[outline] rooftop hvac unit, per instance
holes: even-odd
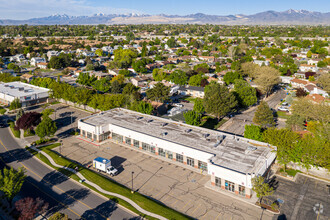
[[[28,90],[24,90],[25,93],[30,92]]]
[[[15,89],[15,87],[14,86],[10,86],[10,89]]]
[[[162,131],[161,136],[165,136],[169,133],[166,132],[163,132]]]
[[[9,87],[9,85],[5,84],[4,87]]]
[[[189,133],[193,130],[191,129],[186,129],[185,132],[187,133]]]
[[[169,124],[167,123],[161,123],[161,126],[164,127]]]
[[[23,91],[24,89],[24,87],[19,87],[18,89],[19,91]]]
[[[143,117],[139,116],[135,119],[139,120],[143,119]]]
[[[207,134],[203,134],[203,137],[206,138],[210,135],[206,133]]]
[[[147,122],[147,123],[151,123],[153,120],[152,119],[148,119]]]
[[[247,149],[251,151],[254,151],[258,148],[253,146],[252,146],[248,146]]]

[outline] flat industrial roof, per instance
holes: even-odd
[[[90,116],[80,120],[81,122],[96,126],[102,126],[110,124],[116,125],[124,128],[172,142],[191,148],[210,153],[214,155],[211,159],[214,164],[238,171],[244,173],[250,173],[257,172],[265,162],[265,159],[270,157],[273,153],[273,149],[266,143],[250,140],[242,137],[227,133],[189,125],[158,117],[143,114],[129,110],[120,108],[116,108],[102,113]]]
[[[16,81],[14,82],[4,83],[0,83],[0,93],[15,97],[20,97],[27,96],[40,93],[49,92],[49,89],[36,86],[25,83],[19,82],[20,81]],[[21,89],[21,90],[19,89],[20,87]]]

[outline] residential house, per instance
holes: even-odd
[[[303,80],[295,78],[291,80],[291,83],[294,88],[303,88],[310,83],[306,80]]]
[[[305,64],[301,64],[299,67],[299,70],[304,72],[311,71],[313,72],[317,72],[318,68],[317,66]]]
[[[307,62],[308,65],[315,65],[316,66],[317,65],[320,60],[321,62],[321,59],[309,59]]]
[[[134,86],[141,87],[146,86],[148,84],[148,80],[150,80],[150,78],[145,76],[136,76],[138,77],[131,78],[131,82]]]
[[[44,62],[46,62],[46,59],[45,58],[37,57],[33,57],[32,59],[31,57],[30,64],[30,65],[35,66],[39,63]]]
[[[89,74],[89,76],[93,76],[96,77],[99,81],[102,77],[103,78],[107,76],[109,76],[109,74],[108,73],[104,73],[101,71],[90,71]]]
[[[311,83],[311,84],[306,85],[304,88],[305,91],[311,94],[316,94],[321,95],[325,97],[328,97],[328,93],[315,85]]]
[[[17,55],[10,57],[10,61],[13,62],[23,62],[21,61],[25,60],[25,56],[22,54],[17,54]]]
[[[58,56],[60,53],[57,51],[48,51],[47,54],[48,60],[52,59],[51,58],[51,57],[56,56]]]
[[[38,67],[41,69],[47,69],[47,67],[48,63],[44,62],[41,62],[37,64],[37,68]]]
[[[36,77],[36,76],[29,74],[23,74],[20,78],[23,80],[26,80],[29,84],[32,80],[32,79]]]
[[[330,104],[329,100],[330,101],[329,99],[321,95],[317,94],[309,94],[311,95],[307,95],[306,98],[310,100],[314,103],[316,104],[320,104],[325,102],[329,105]]]
[[[254,60],[253,63],[258,65],[261,66],[263,65],[268,66],[270,65],[270,62],[267,60],[263,61],[265,60]]]
[[[191,97],[198,98],[204,98],[204,87],[190,86],[181,86],[179,90],[179,93],[182,95],[193,96]]]

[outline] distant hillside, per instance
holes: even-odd
[[[0,20],[0,25],[19,25],[23,24],[34,25],[52,25],[57,24],[62,25],[69,24],[67,25],[82,24],[188,24],[186,23],[195,24],[207,24],[242,25],[330,25],[330,12],[325,13],[302,10],[293,10],[291,9],[283,12],[269,11],[263,12],[251,15],[230,15],[226,16],[212,15],[208,15],[200,13],[183,16],[175,15],[167,15],[163,14],[157,15],[148,15],[128,14],[124,15],[110,14],[97,14],[90,16],[79,16],[57,15],[53,15],[48,17],[36,18],[25,20]]]

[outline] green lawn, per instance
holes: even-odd
[[[20,138],[20,130],[16,130],[14,129],[15,125],[15,122],[9,122],[9,125],[11,130],[13,134],[16,138]]]
[[[5,109],[2,107],[0,107],[0,114],[2,115],[6,113],[6,109]]]
[[[58,73],[54,73],[53,76],[62,76],[67,75],[61,72]]]
[[[52,157],[55,162],[60,165],[75,168],[77,165],[80,173],[88,180],[95,183],[105,190],[108,191],[120,194],[132,200],[144,209],[157,214],[165,217],[169,219],[191,219],[191,218],[158,202],[148,198],[141,194],[137,192],[132,194],[130,189],[116,182],[86,168],[79,165],[78,164],[67,159],[59,156],[56,152],[52,151],[51,149],[60,145],[59,143],[39,148]],[[78,181],[80,179],[76,175],[68,171],[54,167],[50,163],[42,154],[39,154],[33,150],[28,148],[29,151],[43,161],[54,168]],[[133,207],[128,203],[118,198],[104,194],[103,195],[115,201],[129,209],[149,219],[155,219],[149,216],[146,216],[142,213],[140,213]],[[98,191],[84,182],[83,184],[92,189]]]
[[[279,111],[276,112],[277,116],[277,117],[285,119],[287,119],[291,116],[285,112]]]
[[[196,99],[197,98],[189,97],[191,96],[187,96],[181,99],[182,100],[186,100],[192,103],[194,103]]]
[[[202,127],[210,129],[217,129],[227,121],[228,120],[222,119],[219,123],[218,119],[210,116],[206,116],[207,118],[207,120],[202,121],[201,125],[199,126]]]
[[[284,171],[283,167],[282,169],[281,167],[280,172],[283,172],[290,176],[295,177],[296,174],[300,172],[301,174],[301,171],[293,169],[288,168]]]

